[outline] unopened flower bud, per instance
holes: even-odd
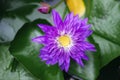
[[[40,3],[41,5],[39,9],[37,10],[40,12],[44,14],[45,14],[49,13],[50,9],[50,5],[44,2]]]
[[[66,0],[66,2],[70,11],[74,13],[74,15],[78,15],[77,14],[81,17],[85,14],[86,8],[84,2],[84,0]]]

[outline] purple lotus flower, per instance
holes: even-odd
[[[45,34],[43,36],[39,36],[33,39],[34,42],[37,42],[44,45],[44,47],[40,50],[40,54],[39,57],[44,61],[46,61],[46,64],[54,65],[54,64],[58,63],[58,64],[62,70],[68,71],[70,63],[70,59],[72,59],[76,61],[79,65],[83,67],[84,65],[82,61],[83,60],[88,60],[88,58],[86,54],[85,55],[85,51],[95,51],[95,49],[94,45],[86,41],[86,38],[92,34],[92,30],[90,30],[91,25],[89,24],[87,24],[88,19],[87,18],[82,20],[83,19],[80,19],[78,15],[76,16],[73,15],[73,13],[68,14],[63,22],[59,14],[54,10],[52,10],[53,19],[54,23],[54,26],[47,25],[43,24],[38,24],[38,25],[42,30]]]

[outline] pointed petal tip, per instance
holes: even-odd
[[[97,52],[97,49],[96,51],[95,46],[92,51],[95,52]]]
[[[71,12],[67,15],[72,16],[74,16],[74,14],[75,13]]]
[[[40,40],[38,38],[34,38],[33,37],[32,42],[40,43]]]
[[[68,69],[65,69],[65,72],[68,72]]]
[[[62,19],[59,13],[54,9],[53,8],[52,13],[53,21],[55,26],[59,26],[59,24],[63,23]]]
[[[37,25],[41,30],[41,24],[37,24]]]
[[[97,51],[94,45],[92,43],[91,46],[89,49],[90,51],[97,52]]]
[[[40,44],[44,44],[45,40],[45,37],[43,36],[39,36],[34,38],[31,40],[34,42],[36,42]]]
[[[65,72],[68,72],[69,68],[70,67],[65,67]]]
[[[58,13],[54,8],[52,11],[52,15],[58,14]]]
[[[83,68],[85,66],[83,62],[80,62],[79,65]]]
[[[73,19],[74,15],[74,14],[75,13],[71,12],[65,16],[64,21],[64,22],[68,22]]]
[[[88,21],[88,18],[83,19],[86,21]]]
[[[34,42],[36,42],[36,39],[34,38],[31,40]]]
[[[87,24],[88,20],[88,18],[84,18],[86,19],[83,19],[83,24]]]
[[[52,9],[52,12],[56,12],[56,10],[54,9]]]
[[[88,24],[88,28],[90,28],[92,25],[93,24]]]
[[[37,24],[38,28],[41,24]]]
[[[36,25],[40,28],[43,27],[44,24],[38,24]]]
[[[94,47],[92,47],[88,49],[88,51],[97,52],[96,48]]]
[[[63,67],[60,66],[60,69],[63,71],[68,72],[69,68],[67,68],[64,66],[65,67],[61,66]]]
[[[52,9],[52,13],[53,11],[57,12],[56,11],[55,9]]]

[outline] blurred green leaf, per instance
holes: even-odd
[[[30,14],[31,12],[32,14],[32,12],[38,5],[41,1],[42,0],[34,0],[36,1],[32,0],[10,0],[12,1],[6,0],[1,0],[0,4],[1,3],[0,7],[2,8],[0,9],[1,11],[0,15],[2,18],[7,17],[18,17],[16,16],[20,17],[18,16],[24,16],[24,17]]]
[[[79,77],[83,78],[83,80],[96,80],[97,77],[99,73],[100,68],[101,68],[106,65],[111,61],[117,57],[120,56],[120,38],[120,3],[114,0],[89,0],[91,1],[90,4],[88,4],[86,5],[91,7],[88,9],[92,11],[87,11],[86,15],[89,17],[89,22],[94,25],[93,26],[92,28],[94,31],[94,32],[92,36],[94,40],[98,45],[96,45],[97,49],[97,51],[96,53],[88,54],[88,55],[90,58],[91,59],[87,62],[85,62],[85,66],[86,67],[82,68],[79,66],[75,65],[75,63],[72,63],[69,73],[75,75]],[[100,51],[98,50],[100,47]],[[90,41],[92,41],[91,39]]]
[[[26,16],[31,14],[34,9],[37,8],[37,5],[25,5],[23,6],[22,6],[13,10],[7,11],[8,17],[10,17],[8,16],[15,18],[13,17],[17,17],[21,18],[22,16],[23,19],[27,17]]]
[[[43,35],[42,34],[42,33],[40,29],[37,25],[38,23],[49,24],[46,20],[40,19],[38,19],[31,23],[26,23],[18,32],[15,38],[12,42],[10,47],[10,51],[12,55],[26,67],[35,77],[40,79],[43,80],[64,80],[63,77],[62,72],[60,71],[58,66],[57,65],[53,66],[46,65],[43,61],[42,63],[39,57],[39,51],[42,46],[42,45],[32,42],[31,39],[37,36]]]
[[[23,26],[23,24],[27,21],[22,20],[18,18],[13,19],[9,18],[5,18],[1,20],[0,23],[0,43],[7,43],[12,41],[16,33],[21,26]]]
[[[19,66],[18,65],[15,71],[11,71],[12,68],[11,63],[14,63],[12,62],[13,60],[12,61],[13,57],[9,52],[8,49],[9,48],[9,44],[3,44],[5,45],[1,44],[0,45],[0,80],[38,80],[34,77],[28,72],[27,71],[20,63]]]
[[[14,36],[21,26],[27,22],[28,22],[32,20],[27,17],[28,15],[32,15],[32,14],[35,8],[36,9],[38,7],[37,3],[39,4],[38,0],[36,1],[38,2],[31,0],[28,1],[30,2],[29,3],[25,2],[29,0],[12,0],[11,1],[9,0],[0,0],[0,43],[2,43],[9,42],[13,40]]]
[[[101,60],[101,67],[105,66],[107,64],[112,60],[119,56],[120,56],[120,48],[119,50],[120,46],[120,3],[118,1],[112,0],[105,0],[107,1],[101,0],[96,0],[98,1],[93,0],[93,2],[94,2],[92,11],[90,15],[90,21],[93,25],[93,28],[94,32],[93,37],[100,47],[101,53],[100,52]]]
[[[7,24],[5,24],[7,23],[2,20],[0,23],[0,42],[8,42],[12,40],[15,34],[15,33],[13,29],[14,28],[10,28],[12,27]]]
[[[43,1],[44,0],[20,0],[22,1],[26,3],[39,3]],[[18,1],[19,1],[19,0],[15,0]]]

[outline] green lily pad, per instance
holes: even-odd
[[[35,36],[39,36],[43,34],[40,29],[37,25],[38,23],[42,23],[45,24],[43,23],[49,24],[46,20],[42,19],[37,19],[39,20],[35,20],[35,21],[30,23],[26,23],[18,32],[15,38],[12,42],[10,47],[10,51],[12,55],[26,67],[36,78],[43,80],[64,80],[63,77],[63,75],[61,71],[57,65],[52,66],[48,65],[47,65],[43,62],[40,60],[39,55],[39,51],[42,46],[42,45],[32,42],[32,38],[37,37]]]

